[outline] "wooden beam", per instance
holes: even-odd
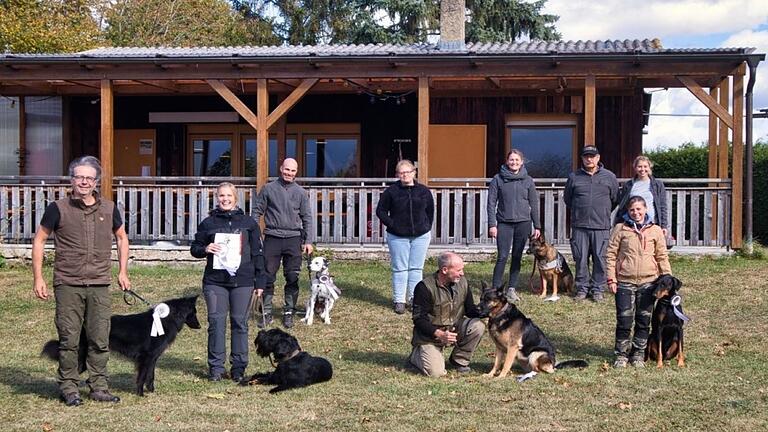
[[[708,135],[708,177],[713,178],[717,177],[718,135],[718,118],[711,109],[709,112]],[[718,100],[719,87],[711,87],[709,93],[713,100]]]
[[[285,115],[317,82],[319,79],[313,78],[303,80],[299,86],[291,92],[289,96],[279,104],[277,108],[270,114],[268,116],[266,122],[266,128],[269,129],[274,123]]]
[[[720,118],[718,136],[718,177],[722,179],[728,179],[729,155],[728,124]],[[727,113],[729,108],[730,88],[728,77],[721,82],[719,92],[719,105],[716,105]]]
[[[500,79],[495,77],[490,77],[490,76],[485,78],[496,87],[494,88],[500,88],[502,87]]]
[[[595,145],[595,110],[596,100],[595,77],[594,75],[588,75],[585,80],[584,109],[584,146],[591,145]]]
[[[421,183],[425,185],[429,184],[428,156],[429,152],[429,122],[430,100],[429,77],[419,77],[418,88],[418,141],[417,145],[418,169],[418,178]]]
[[[131,80],[137,83],[156,88],[170,91],[175,93],[180,91],[178,85],[174,84],[166,84],[165,81],[153,80]]]
[[[208,79],[206,82],[246,120],[254,129],[258,130],[258,124],[259,120],[255,114],[223,83],[219,80],[213,79]]]
[[[744,92],[744,74],[737,73],[733,75],[733,126],[732,141],[733,145],[732,164],[732,212],[731,235],[731,247],[734,249],[741,249],[743,240],[742,235],[743,209],[743,154],[744,150],[743,145],[743,132]]]
[[[729,128],[733,129],[733,119],[727,109],[723,109],[714,99],[710,97],[698,83],[690,77],[679,75],[675,77],[698,99],[706,106],[717,115],[719,119],[723,121]]]
[[[267,126],[267,121],[269,106],[267,83],[267,79],[257,79],[257,124],[255,128],[257,135],[257,147],[256,152],[257,156],[256,171],[256,176],[257,180],[256,185],[258,191],[266,184],[268,177],[268,144],[269,134]]]
[[[112,200],[113,168],[114,129],[113,116],[114,111],[112,82],[108,79],[102,79],[100,83],[100,115],[101,119],[100,142],[100,159],[102,167],[101,190],[102,197]]]

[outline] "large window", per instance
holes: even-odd
[[[196,137],[192,136],[193,158],[193,176],[232,176],[232,142],[231,138],[223,137]]]
[[[574,153],[577,143],[577,119],[570,116],[554,116],[550,119],[546,116],[507,116],[507,137],[508,149],[513,148],[521,150],[525,156],[525,166],[529,174],[535,178],[560,178],[567,177],[574,167]]]
[[[359,172],[358,155],[358,138],[352,137],[309,136],[305,138],[304,144],[305,166],[305,175],[309,177],[357,177]]]
[[[244,149],[245,153],[244,162],[244,176],[249,177],[256,177],[256,157],[257,153],[256,148],[256,138],[252,136],[247,136],[244,140]],[[279,175],[277,141],[276,137],[270,137],[268,145],[269,147],[268,151],[269,161],[268,160],[269,171],[268,176],[274,177]],[[295,136],[288,136],[286,139],[286,149],[285,158],[297,158],[297,141]]]

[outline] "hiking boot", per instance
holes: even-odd
[[[506,297],[508,302],[514,303],[519,302],[520,298],[516,292],[516,291],[515,287],[509,287],[506,292]]]
[[[111,394],[108,390],[97,390],[91,392],[89,396],[91,400],[102,402],[109,402],[116,403],[120,402],[120,398],[116,396]]]
[[[626,357],[618,357],[615,361],[613,365],[614,368],[624,368],[627,366],[628,360]]]
[[[234,382],[238,383],[242,381],[244,377],[244,371],[240,370],[232,370],[231,373],[231,378]]]
[[[604,294],[601,292],[596,292],[593,292],[591,297],[593,302],[598,303],[600,303],[604,301]]]
[[[449,359],[449,363],[451,367],[459,373],[462,374],[471,372],[471,368],[467,365],[461,365],[457,363],[452,359]]]
[[[209,374],[208,379],[209,381],[214,382],[218,382],[222,381],[223,377],[221,373],[213,373],[213,372]]]
[[[585,292],[577,292],[573,299],[576,302],[580,302],[586,299],[587,297],[587,293]]]
[[[394,305],[394,312],[397,314],[404,314],[406,310],[406,304],[401,302],[396,302]]]
[[[293,319],[293,314],[291,313],[287,313],[283,315],[283,320],[282,318],[283,326],[287,329],[288,329],[292,328],[294,324]]]
[[[259,319],[257,323],[257,327],[260,329],[263,329],[269,326],[273,323],[273,318],[271,314],[267,314]]]
[[[630,361],[630,365],[636,368],[643,368],[645,367],[645,363],[643,359],[638,358],[634,358]]]
[[[61,395],[61,398],[63,402],[64,402],[66,406],[79,406],[82,404],[82,400],[78,392],[73,392]]]

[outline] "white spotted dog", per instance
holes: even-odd
[[[308,266],[310,271],[311,285],[311,289],[310,296],[306,303],[306,313],[302,321],[311,326],[313,322],[315,312],[323,319],[325,324],[331,324],[330,314],[335,302],[339,298],[341,291],[335,284],[328,270],[329,262],[325,257],[315,257]]]

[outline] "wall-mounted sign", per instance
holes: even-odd
[[[153,140],[151,139],[140,139],[139,142],[139,154],[142,155],[152,155],[153,153]]]

